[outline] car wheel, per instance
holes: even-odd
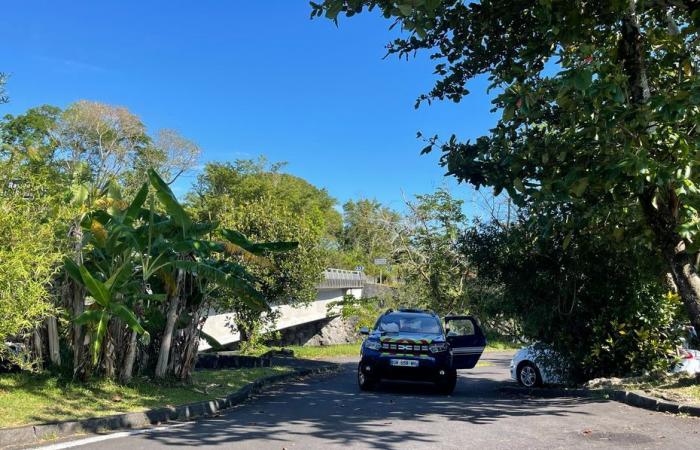
[[[456,386],[457,380],[457,370],[453,369],[448,371],[445,376],[441,377],[436,383],[438,389],[441,394],[448,395],[452,394]]]
[[[369,391],[375,389],[377,384],[379,380],[377,378],[367,375],[362,371],[360,366],[358,366],[357,376],[358,384],[360,390],[365,391]]]
[[[538,369],[532,362],[527,361],[522,363],[518,366],[517,373],[517,379],[520,384],[525,387],[530,388],[537,387],[542,385],[542,381],[541,376]]]

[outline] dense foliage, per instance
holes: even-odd
[[[263,293],[264,279],[239,263],[246,258],[264,260],[274,253],[288,251],[298,247],[290,231],[285,242],[255,244],[240,232],[210,220],[194,221],[167,185],[194,164],[200,148],[168,129],[152,139],[139,119],[124,108],[83,101],[62,110],[48,106],[34,108],[19,116],[6,116],[0,123],[2,143],[0,154],[1,207],[0,234],[2,341],[22,342],[40,362],[44,359],[82,379],[97,375],[129,382],[135,372],[189,379],[198,350],[201,324],[222,290],[258,315],[266,309],[271,289]],[[153,169],[161,170],[167,177],[167,182]],[[259,218],[249,217],[249,225]]]
[[[698,249],[698,197],[696,161],[700,86],[697,75],[700,8],[697,2],[585,1],[536,0],[464,2],[460,0],[426,1],[367,0],[361,1],[326,0],[320,4],[312,3],[312,16],[324,15],[336,21],[340,13],[350,16],[375,7],[407,33],[387,46],[389,53],[406,56],[420,50],[430,51],[438,78],[433,90],[419,98],[419,102],[440,99],[459,101],[468,94],[467,83],[480,75],[488,76],[495,109],[503,113],[491,133],[472,142],[461,142],[454,136],[445,141],[430,137],[426,152],[438,147],[444,152],[443,161],[449,173],[476,186],[493,186],[497,192],[505,189],[515,201],[544,213],[550,203],[580,205],[585,214],[566,222],[572,231],[590,216],[603,217],[615,210],[612,219],[635,219],[649,228],[653,243],[664,258],[693,323],[700,329],[700,278],[691,257]]]
[[[54,312],[51,290],[56,269],[62,257],[60,247],[45,244],[55,242],[53,222],[42,220],[41,213],[37,214],[37,202],[13,192],[6,192],[0,199],[0,270],[0,359],[8,355],[3,345],[11,337],[19,335],[24,336],[32,331],[35,325]],[[43,204],[47,209],[49,205]]]
[[[394,230],[401,216],[396,212],[375,200],[361,198],[356,201],[350,200],[343,204],[343,229],[340,242],[340,251],[333,254],[336,258],[335,265],[352,268],[357,267],[363,267],[366,274],[377,280],[382,277],[382,282],[389,282],[396,281],[399,275],[396,268],[392,263],[392,258],[396,245],[396,234]],[[374,263],[378,259],[387,259],[387,265],[378,265]]]
[[[563,232],[546,240],[538,239],[537,221],[529,222],[524,220],[505,230],[492,224],[480,224],[470,229],[462,238],[461,247],[472,263],[480,284],[500,286],[500,290],[479,306],[488,318],[498,314],[516,319],[526,337],[551,344],[562,355],[571,361],[575,380],[605,375],[626,375],[659,368],[667,368],[678,341],[680,300],[663,283],[663,265],[660,258],[647,252],[631,249],[623,242],[609,238],[603,233],[580,233],[570,240]]]
[[[270,164],[263,158],[256,160],[238,160],[233,163],[208,163],[200,176],[188,202],[193,214],[201,220],[216,220],[223,226],[236,229],[253,239],[271,241],[295,241],[300,244],[294,251],[273,255],[266,258],[240,258],[239,263],[258,279],[260,292],[273,304],[292,304],[313,301],[316,296],[316,287],[328,262],[328,254],[340,231],[340,216],[333,206],[335,202],[324,189],[319,189],[300,178],[281,172],[282,164]],[[272,314],[261,315],[258,310],[249,307],[223,289],[218,304],[222,310],[237,311],[237,322],[230,325],[233,330],[241,332],[245,348],[254,347],[276,317]]]

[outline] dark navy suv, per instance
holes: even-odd
[[[360,332],[366,336],[361,348],[361,358],[358,368],[358,383],[361,390],[372,390],[381,379],[428,381],[435,382],[442,393],[449,394],[453,392],[457,378],[457,369],[469,369],[475,367],[486,345],[486,339],[476,319],[470,316],[449,316],[444,318],[445,328],[437,315],[427,311],[411,309],[400,309],[396,311],[390,310],[380,316],[372,330],[363,327]]]

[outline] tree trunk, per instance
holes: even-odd
[[[121,348],[120,336],[122,324],[120,320],[116,318],[112,318],[108,325],[107,333],[103,342],[103,355],[102,362],[105,377],[109,379],[116,379],[117,348]]]
[[[49,357],[52,364],[57,367],[61,365],[59,341],[57,322],[55,317],[52,316],[47,319],[47,332],[49,353]]]
[[[201,315],[201,308],[197,308],[196,310],[191,312],[191,318],[190,322],[180,335],[178,332],[178,338],[171,350],[170,365],[170,373],[182,381],[189,382],[191,378],[192,371],[196,363],[197,355],[199,344],[199,339],[202,322],[200,319]]]
[[[44,346],[42,336],[43,331],[41,326],[37,326],[33,331],[32,335],[33,357],[37,362],[39,369],[43,369],[44,358],[43,354]]]
[[[128,345],[128,349],[125,357],[124,362],[123,368],[120,375],[120,381],[125,384],[131,381],[133,375],[133,371],[137,350],[137,334],[135,331],[131,331],[129,340]]]
[[[700,330],[700,276],[696,270],[692,256],[687,252],[685,240],[675,231],[678,224],[678,212],[680,205],[673,189],[669,187],[664,191],[651,188],[639,199],[647,222],[654,234],[664,259],[668,265],[673,282],[679,295],[683,301],[691,321],[696,330]],[[654,197],[657,197],[656,207],[652,202]]]
[[[160,379],[166,376],[170,351],[172,344],[173,333],[175,326],[182,288],[184,274],[182,270],[178,270],[175,292],[171,297],[166,317],[166,324],[161,343],[157,362],[155,370],[155,376]]]
[[[679,294],[685,305],[693,325],[700,332],[700,278],[686,249],[686,242],[676,233],[681,205],[672,186],[659,187],[654,182],[638,197],[647,222],[653,232],[662,254],[668,265]],[[647,75],[645,59],[644,38],[637,13],[637,0],[629,0],[628,13],[622,21],[621,34],[618,50],[618,57],[627,79],[630,96],[629,102],[632,107],[642,107],[650,98],[650,90]]]
[[[85,378],[86,374],[86,352],[84,352],[84,343],[85,337],[83,334],[83,327],[74,321],[72,329],[73,333],[73,378]],[[84,299],[82,287],[72,280],[68,281],[71,294],[71,310],[73,317],[76,317],[84,312]]]
[[[79,378],[84,379],[87,374],[87,369],[89,365],[87,361],[87,352],[84,351],[84,342],[85,338],[82,326],[74,322],[72,324],[71,343],[73,351],[73,379]],[[83,288],[66,274],[64,289],[64,304],[74,318],[83,313],[85,298]],[[73,241],[74,262],[79,266],[82,264],[83,233],[79,223],[73,223],[69,232],[69,236]]]
[[[685,249],[685,243],[681,238],[676,247],[665,252],[664,255],[670,266],[672,273],[678,292],[684,303],[692,324],[696,330],[700,330],[700,278],[694,266],[690,257]]]

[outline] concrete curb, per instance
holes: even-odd
[[[577,389],[555,388],[527,388],[510,386],[500,388],[499,391],[505,393],[530,395],[545,398],[568,397],[596,397],[607,398],[633,406],[653,411],[677,414],[684,414],[696,417],[700,417],[700,406],[695,406],[668,401],[647,395],[640,392],[615,389]]]
[[[129,413],[82,420],[32,425],[21,427],[0,429],[0,449],[12,446],[27,445],[79,433],[101,433],[113,430],[143,428],[153,425],[157,425],[172,421],[186,421],[202,417],[215,415],[224,410],[240,404],[265,387],[277,383],[299,377],[334,372],[340,368],[336,363],[312,368],[295,368],[292,372],[265,377],[251,382],[225,397],[173,407],[167,407],[149,410],[143,412]]]

